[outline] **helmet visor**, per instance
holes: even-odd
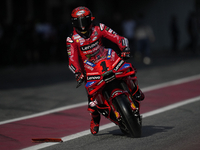
[[[92,22],[91,20],[91,16],[87,16],[85,17],[73,18],[72,21],[74,27],[80,31],[87,31],[89,28]]]

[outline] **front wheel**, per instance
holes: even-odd
[[[130,103],[126,95],[122,94],[114,98],[113,102],[113,106],[114,104],[116,110],[120,113],[121,117],[120,125],[121,123],[120,129],[121,129],[123,133],[127,133],[132,137],[137,138],[141,137],[141,124],[137,117],[135,115],[131,108]]]

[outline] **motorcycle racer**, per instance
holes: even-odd
[[[114,43],[118,45],[118,46],[121,51],[121,57],[125,58],[129,58],[130,57],[130,53],[129,44],[127,38],[123,37],[119,35],[110,28],[105,25],[101,22],[98,26],[93,24],[94,16],[93,18],[91,11],[86,7],[82,6],[74,9],[71,14],[71,20],[73,28],[73,32],[66,40],[67,51],[69,58],[69,68],[75,75],[75,77],[78,83],[82,83],[83,82],[85,78],[84,73],[84,68],[88,68],[88,69],[92,70],[92,67],[87,64],[91,62],[93,63],[98,59],[105,53],[106,49],[102,48],[103,45],[102,40],[103,37],[106,38]],[[90,126],[90,130],[92,134],[97,134],[99,129],[100,116],[99,112],[95,109],[95,102],[91,101],[92,97],[88,95],[88,112],[89,110],[92,117]],[[135,95],[135,98],[139,101],[144,99],[144,94],[140,91],[142,90],[138,89]]]

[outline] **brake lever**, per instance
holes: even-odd
[[[125,60],[129,60],[127,59],[133,58],[133,55],[129,55],[128,57],[121,57],[121,56],[119,57]]]

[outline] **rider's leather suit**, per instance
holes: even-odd
[[[70,70],[74,73],[81,72],[83,73],[84,69],[84,62],[89,61],[89,62],[93,62],[103,55],[104,51],[104,49],[99,47],[102,47],[102,37],[106,38],[114,43],[118,45],[119,48],[122,52],[127,46],[128,48],[128,40],[124,37],[120,36],[110,28],[105,25],[101,23],[97,26],[93,26],[91,29],[91,33],[89,38],[85,38],[77,33],[75,29],[73,31],[72,35],[66,39],[67,50],[69,58],[69,66]]]

